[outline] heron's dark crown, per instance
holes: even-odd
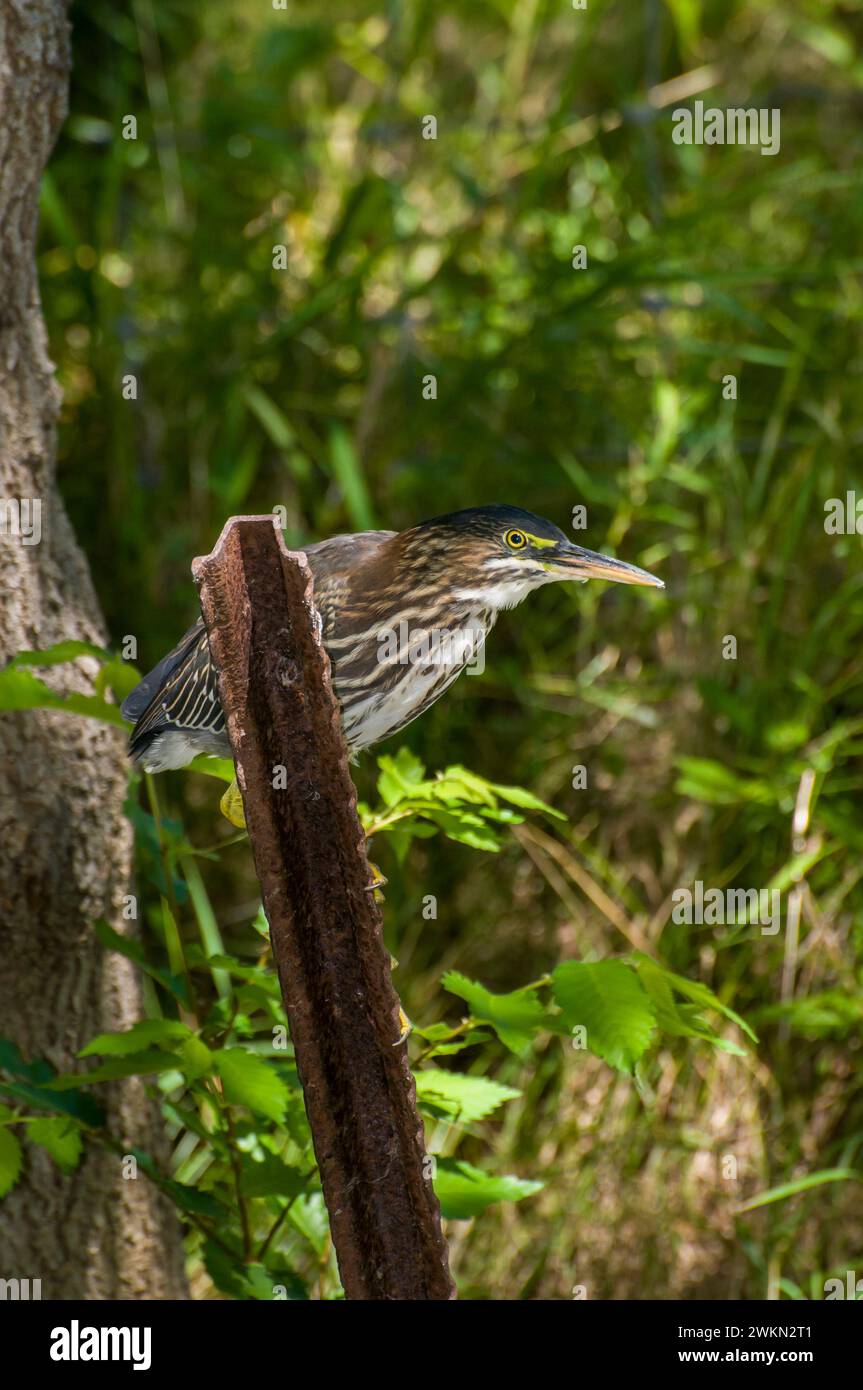
[[[547,520],[524,509],[504,504],[494,504],[485,506],[469,508],[435,517],[420,523],[413,532],[419,535],[428,531],[479,538],[499,538],[504,531],[510,528],[523,529],[532,535],[554,542],[566,541],[566,537],[560,529]]]

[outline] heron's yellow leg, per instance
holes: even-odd
[[[372,879],[371,883],[367,887],[367,891],[372,892],[376,902],[381,903],[384,901],[384,895],[381,888],[389,881],[378,866],[369,859],[369,867],[371,871]]]
[[[400,1005],[399,1010],[400,1035],[393,1045],[397,1046],[406,1041],[412,1030],[413,1026],[410,1020]],[[395,970],[399,964],[396,958],[391,955],[391,970]]]

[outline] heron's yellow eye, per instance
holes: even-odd
[[[527,543],[526,538],[523,532],[516,530],[509,530],[505,536],[505,542],[512,550],[519,550],[525,547]]]

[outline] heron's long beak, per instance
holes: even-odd
[[[544,562],[546,569],[559,578],[583,582],[589,579],[597,579],[625,584],[665,588],[664,582],[645,570],[617,559],[603,555],[567,542],[562,542],[547,553]]]

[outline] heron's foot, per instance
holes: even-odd
[[[384,901],[384,895],[381,888],[389,881],[377,865],[369,860],[369,867],[371,872],[372,878],[371,882],[366,886],[366,891],[372,893],[376,902],[381,903]]]
[[[238,829],[246,830],[246,822],[243,799],[236,778],[230,784],[220,801],[220,810],[225,818]]]
[[[412,1031],[413,1025],[403,1009],[399,1005],[399,1019],[400,1031],[399,1036],[393,1046],[398,1046],[405,1042]],[[390,955],[391,970],[395,970],[398,965],[398,961],[394,956]]]

